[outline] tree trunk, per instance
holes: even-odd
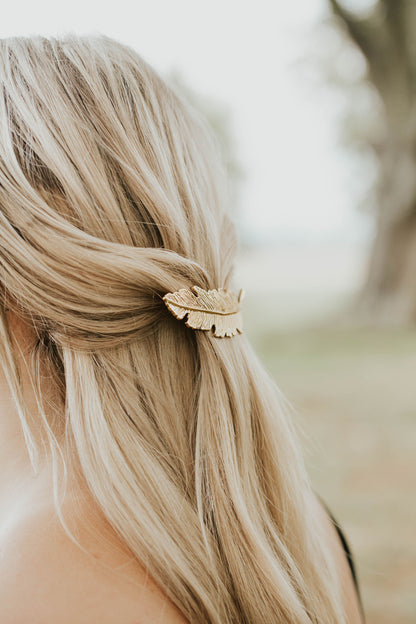
[[[397,134],[404,136],[402,132],[396,133],[394,139],[391,133],[378,148],[379,174],[376,192],[377,198],[377,231],[368,267],[367,277],[358,302],[358,312],[367,320],[378,323],[400,324],[416,322],[416,173],[415,147],[416,141],[409,135],[402,140],[397,140]]]
[[[412,213],[403,218],[400,222],[386,224],[380,223],[372,250],[367,277],[358,304],[358,311],[365,319],[376,323],[391,324],[416,323],[416,214]]]
[[[367,62],[367,79],[376,89],[383,109],[380,119],[380,130],[377,138],[369,139],[365,132],[357,138],[372,147],[378,162],[378,180],[376,186],[376,206],[377,232],[368,267],[368,274],[358,302],[358,311],[366,320],[393,324],[416,323],[416,48],[414,44],[414,34],[416,27],[416,3],[409,0],[377,0],[373,9],[366,17],[361,18],[345,8],[342,0],[327,0],[333,12],[345,27],[344,33],[360,50]],[[376,139],[377,145],[370,145]]]

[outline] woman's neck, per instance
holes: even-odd
[[[9,513],[16,507],[20,507],[24,504],[36,504],[53,495],[52,482],[52,465],[45,455],[46,449],[41,414],[37,402],[29,368],[29,355],[37,339],[34,329],[19,316],[10,311],[6,314],[20,373],[22,394],[27,408],[30,429],[40,452],[40,458],[36,473],[32,465],[18,411],[4,370],[0,366],[0,516]],[[47,398],[44,402],[45,410],[56,404],[50,380],[46,375],[41,378],[43,396]]]

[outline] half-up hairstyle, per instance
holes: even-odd
[[[45,453],[52,458],[56,484],[61,486],[70,472],[79,472],[110,525],[192,624],[331,624],[344,622],[334,564],[323,531],[313,514],[313,497],[294,433],[277,387],[256,356],[245,334],[219,340],[206,331],[191,329],[171,315],[162,301],[165,293],[192,286],[238,290],[233,283],[233,266],[237,245],[236,229],[227,211],[227,180],[217,141],[202,117],[133,50],[107,37],[67,35],[59,38],[19,37],[0,40],[0,193],[1,361],[14,394],[33,467]],[[19,376],[4,308],[10,306],[33,323],[39,339],[31,358],[36,387],[40,389],[40,362],[46,363],[63,403],[52,422],[39,395],[45,445],[36,444],[19,384]],[[65,443],[58,445],[57,430],[62,430]]]

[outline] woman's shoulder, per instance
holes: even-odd
[[[82,509],[78,507],[75,514],[64,513],[69,529],[81,546],[73,542],[64,529],[54,511],[51,507],[24,515],[0,529],[0,623],[5,624],[81,624],[95,622],[102,624],[152,624],[162,620],[165,624],[187,624],[187,620],[147,574],[145,568],[135,559],[102,516],[90,507]],[[316,498],[316,511],[325,527],[329,543],[335,557],[342,584],[348,624],[362,624],[362,619],[353,577],[341,539],[332,519],[324,505]]]
[[[0,541],[0,621],[4,624],[57,624],[81,624],[95,622],[102,624],[152,624],[162,620],[168,624],[186,624],[186,621],[174,604],[168,599],[102,518],[96,514],[83,517],[79,515],[69,528],[82,548],[71,540],[53,511],[48,509],[21,518],[3,531]]]

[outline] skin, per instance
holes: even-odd
[[[83,484],[72,476],[69,480],[68,492],[62,507],[65,520],[70,530],[87,553],[82,550],[68,537],[55,514],[52,491],[51,466],[47,460],[42,463],[38,475],[34,475],[26,448],[18,414],[2,368],[0,374],[0,623],[5,624],[79,624],[95,622],[102,624],[145,624],[149,623],[186,624],[184,617],[134,558],[109,525]],[[22,372],[22,389],[35,424],[39,416],[35,397],[24,361],[37,338],[32,326],[22,318],[8,311],[8,320]],[[55,398],[46,378],[44,390],[50,399]]]
[[[186,620],[175,605],[146,573],[145,569],[137,562],[106,520],[82,483],[71,476],[62,509],[69,528],[85,552],[72,542],[62,527],[54,511],[50,463],[46,459],[35,477],[27,452],[17,412],[2,368],[0,374],[0,623],[5,624],[81,624],[187,624]],[[361,620],[351,575],[341,544],[334,528],[318,500],[316,510],[328,528],[328,538],[335,552],[343,582],[349,615],[348,624],[360,624]],[[36,335],[31,325],[11,311],[8,319],[20,362],[24,365],[26,355],[36,340]],[[35,424],[39,414],[27,370],[22,377],[22,387]],[[53,391],[45,377],[45,391],[52,397]]]

